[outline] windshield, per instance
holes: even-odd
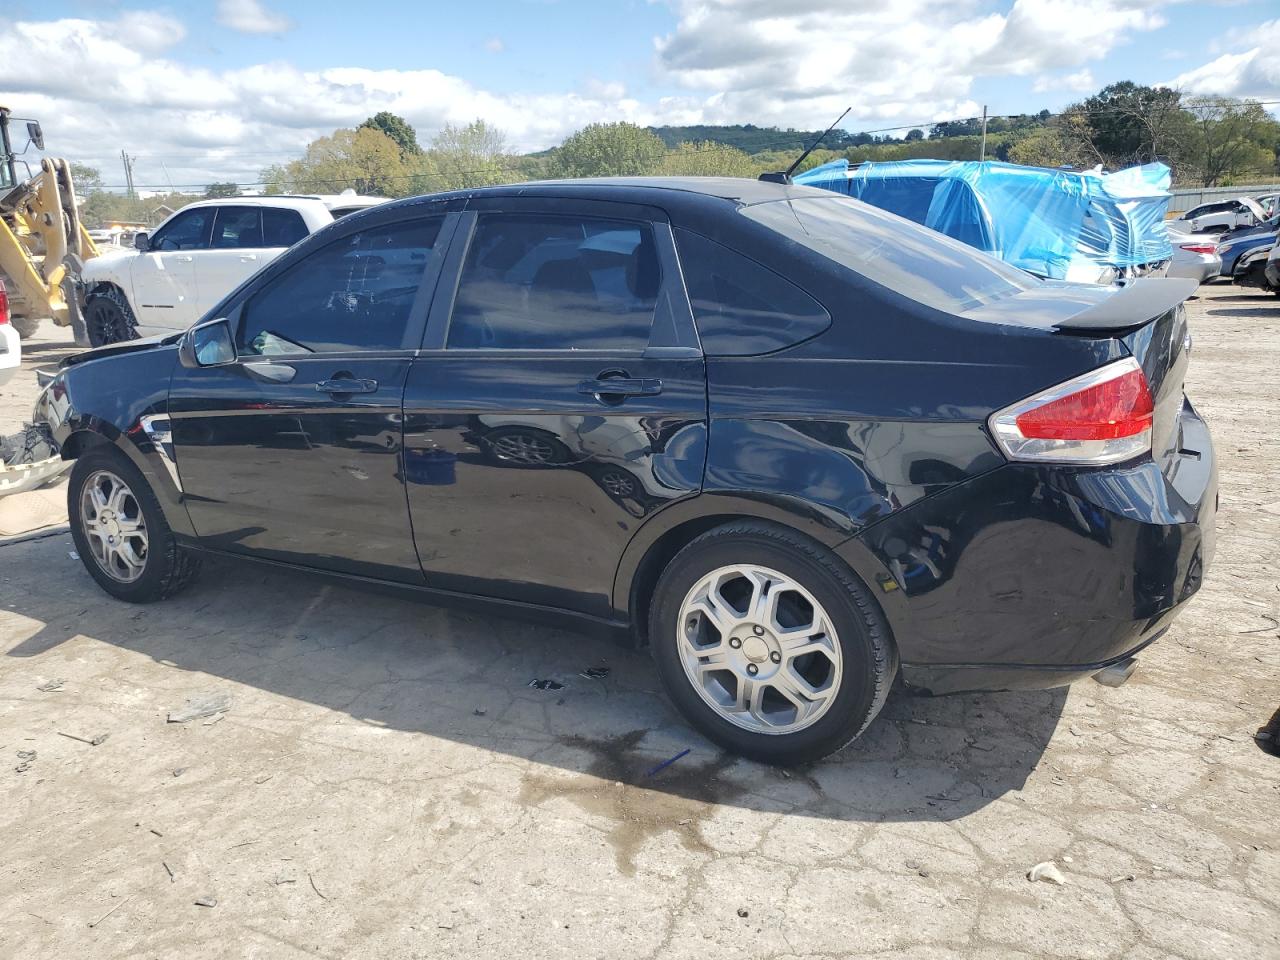
[[[766,202],[745,207],[741,213],[874,282],[937,309],[956,313],[1039,286],[1041,282],[1031,275],[956,240],[859,201],[833,194],[830,198],[818,197]]]

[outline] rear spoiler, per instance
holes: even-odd
[[[1198,288],[1198,281],[1191,279],[1159,277],[1145,277],[1121,281],[1118,290],[1105,300],[1054,325],[1054,329],[1070,331],[1116,330],[1142,326],[1186,300]]]

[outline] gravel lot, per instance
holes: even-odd
[[[1280,437],[1280,299],[1216,284],[1190,305],[1195,346],[1189,390],[1214,429],[1221,463],[1220,547],[1207,585],[1126,686],[1114,690],[1089,681],[1067,691],[928,699],[896,693],[867,737],[832,760],[790,775],[724,756],[686,729],[661,695],[649,660],[576,635],[376,596],[253,566],[210,564],[196,587],[169,603],[139,608],[107,600],[82,569],[64,532],[0,547],[0,955],[16,957],[595,957],[1210,958],[1280,958],[1280,763],[1252,738],[1280,706]],[[31,408],[33,375],[0,388],[0,432],[11,430]],[[208,695],[231,698],[225,713],[173,724],[166,715]],[[43,364],[71,347],[52,330],[28,352]],[[1055,859],[1068,884],[1027,881],[1028,868]],[[557,678],[561,691],[529,689],[530,678]],[[656,775],[647,771],[688,746],[691,753]],[[603,681],[578,674],[601,663],[613,669]]]

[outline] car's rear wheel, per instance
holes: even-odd
[[[89,297],[85,309],[85,327],[91,346],[96,347],[137,339],[139,335],[133,310],[124,294],[116,288],[108,288]]]
[[[710,739],[729,750],[767,763],[790,764],[817,760],[854,740],[880,711],[897,670],[896,653],[881,611],[864,587],[842,562],[819,544],[782,526],[740,521],[704,533],[677,554],[660,577],[651,605],[650,640],[658,670],[668,694],[689,722]]]
[[[141,472],[122,454],[110,448],[92,449],[75,461],[68,489],[68,510],[72,535],[81,559],[91,576],[111,596],[130,602],[147,602],[162,599],[181,591],[193,581],[199,569],[199,558],[178,546],[157,499]]]

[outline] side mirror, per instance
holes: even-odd
[[[149,236],[147,232],[143,231],[135,234],[133,243],[136,250],[140,252],[147,252],[150,248]]]
[[[28,121],[27,126],[28,138],[38,151],[44,151],[45,145],[41,125],[36,121]]]
[[[189,368],[213,367],[225,365],[235,362],[237,357],[229,322],[223,317],[193,326],[184,334],[179,347],[179,359],[183,366]]]

